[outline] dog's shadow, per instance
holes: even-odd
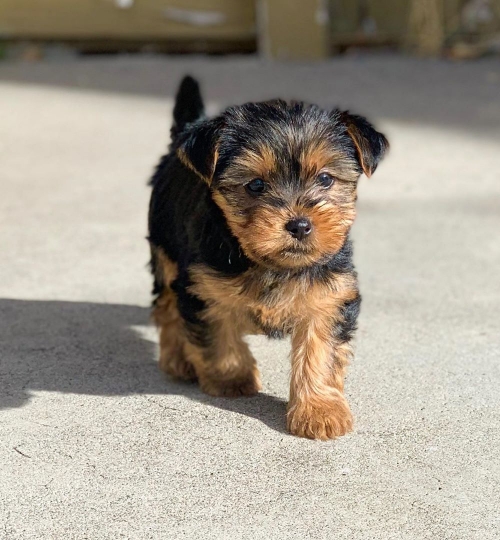
[[[32,301],[0,299],[0,409],[19,407],[31,399],[33,392],[42,391],[111,396],[139,394],[175,394],[222,409],[258,419],[274,430],[284,433],[286,404],[284,400],[264,393],[248,398],[233,399],[213,398],[202,393],[196,384],[178,383],[170,380],[158,369],[156,359],[156,346],[143,332],[154,335],[154,329],[149,328],[149,309],[134,306],[60,301]]]

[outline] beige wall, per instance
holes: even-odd
[[[253,0],[0,0],[0,35],[4,37],[13,37],[59,39],[82,39],[86,38],[135,39],[153,38],[168,39],[196,38],[233,39],[247,39],[255,35],[255,5]]]

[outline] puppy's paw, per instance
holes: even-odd
[[[261,388],[260,375],[257,369],[245,376],[227,380],[221,380],[206,377],[200,378],[200,387],[203,392],[215,397],[231,397],[252,396],[259,392]]]
[[[345,398],[340,394],[334,398],[320,399],[316,398],[310,401],[305,401],[296,403],[290,406],[287,415],[287,427],[290,433],[297,436],[313,439],[325,440],[332,439],[346,434],[352,430],[353,424],[353,418],[348,404]]]
[[[162,351],[159,361],[159,368],[174,379],[192,382],[197,381],[197,376],[193,365],[186,360],[181,353],[173,354],[169,354],[170,351]]]

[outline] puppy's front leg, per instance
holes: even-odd
[[[327,440],[343,435],[352,430],[353,419],[346,399],[343,394],[343,380],[346,366],[352,354],[352,349],[349,342],[343,342],[334,336],[332,320],[327,317],[314,317],[309,320],[304,320],[296,325],[292,338],[292,360],[290,398],[287,416],[287,425],[290,432],[295,435],[315,439]]]

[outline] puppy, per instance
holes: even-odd
[[[160,332],[160,368],[176,379],[197,380],[204,393],[230,397],[254,395],[261,387],[259,371],[243,335],[258,333],[274,338],[292,337],[290,397],[287,414],[287,428],[293,435],[324,440],[343,435],[352,429],[352,414],[343,392],[345,369],[352,355],[352,341],[361,304],[348,233],[354,221],[357,181],[363,172],[370,177],[389,146],[386,138],[364,118],[337,110],[326,110],[300,102],[273,101],[230,107],[214,118],[206,118],[197,82],[189,76],[182,81],[176,98],[170,152],[162,158],[153,177],[149,216],[149,236],[155,300],[152,314]]]

